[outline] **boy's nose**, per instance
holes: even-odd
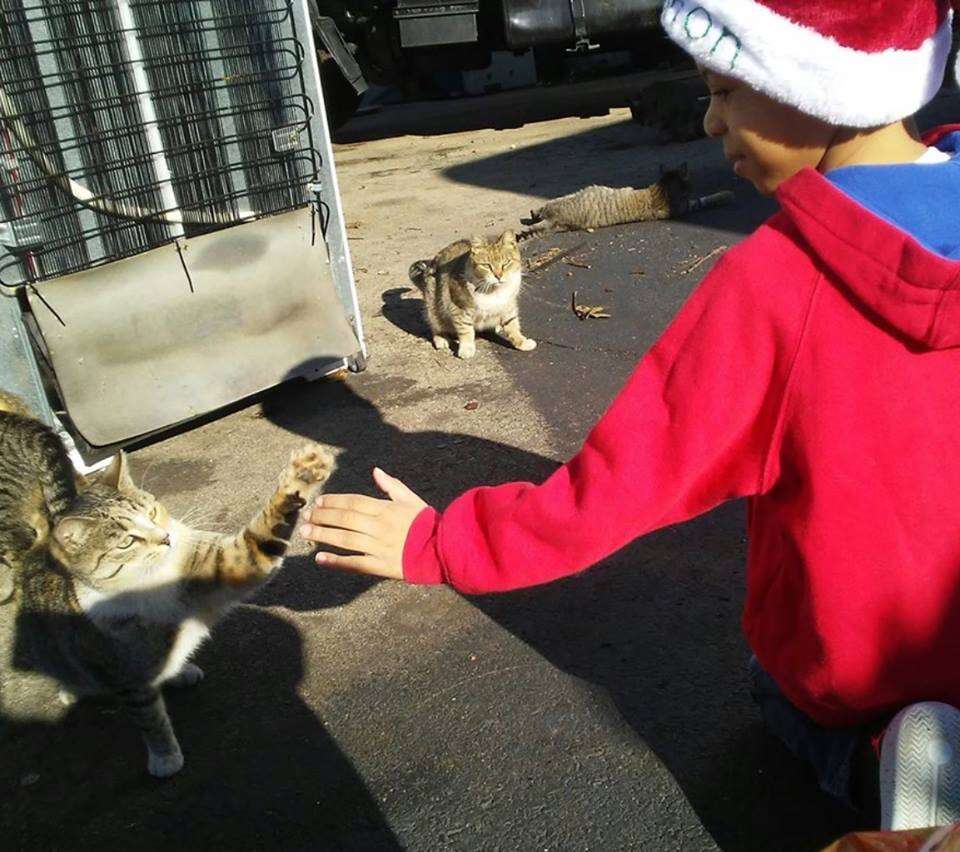
[[[703,120],[704,131],[709,138],[717,138],[723,135],[726,131],[726,126],[722,119],[719,111],[714,104],[714,99],[711,97],[711,101]]]

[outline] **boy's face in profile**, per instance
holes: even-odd
[[[817,168],[837,128],[774,100],[736,79],[702,70],[711,95],[709,107],[703,122],[707,135],[722,140],[725,156],[732,162],[735,173],[750,181],[764,195],[771,195],[780,184],[805,166]]]

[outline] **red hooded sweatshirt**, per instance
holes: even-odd
[[[927,249],[903,230],[869,211],[809,168],[784,183],[776,194],[782,209],[749,238],[725,254],[646,355],[576,456],[540,485],[520,482],[466,491],[441,514],[427,508],[416,518],[404,548],[404,578],[413,583],[447,583],[466,593],[492,592],[543,583],[581,570],[649,531],[694,517],[732,498],[747,497],[749,548],[744,630],[760,662],[796,706],[824,725],[866,722],[918,700],[942,700],[960,707],[960,263]],[[956,217],[958,206],[939,213]]]

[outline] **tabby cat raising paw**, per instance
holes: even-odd
[[[265,508],[235,536],[196,531],[172,519],[156,498],[133,485],[122,452],[99,478],[77,489],[71,465],[56,435],[36,420],[2,407],[0,399],[0,556],[13,574],[19,650],[31,667],[57,679],[62,686],[61,701],[91,695],[113,695],[121,701],[142,732],[148,755],[148,771],[157,778],[172,775],[183,767],[183,756],[164,705],[161,687],[189,687],[203,679],[203,671],[188,660],[217,620],[233,605],[261,586],[281,564],[302,508],[333,471],[333,460],[324,448],[314,444],[294,452]]]

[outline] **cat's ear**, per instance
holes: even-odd
[[[499,243],[502,245],[516,245],[517,241],[516,234],[511,230],[505,230],[499,239]]]
[[[137,490],[129,473],[129,467],[126,454],[121,450],[113,459],[110,464],[100,476],[98,481],[121,492],[129,492]]]
[[[91,519],[68,516],[61,519],[54,525],[53,534],[56,541],[68,552],[76,552],[88,538],[94,523]]]
[[[484,248],[486,245],[486,239],[481,236],[473,236],[470,241],[471,245],[471,249],[475,250]]]

